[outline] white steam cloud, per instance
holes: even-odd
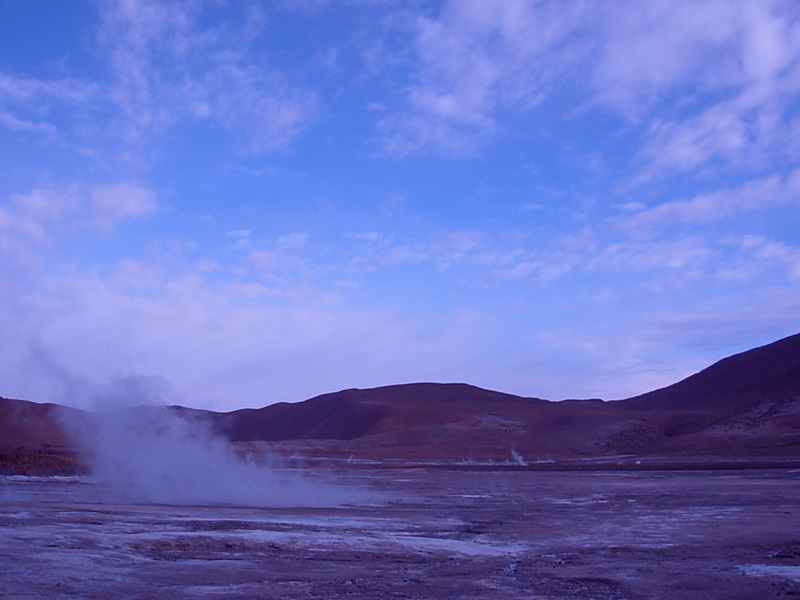
[[[362,501],[369,495],[365,491],[339,485],[332,481],[308,477],[293,469],[281,469],[276,465],[243,458],[234,453],[225,439],[213,435],[209,424],[200,417],[179,414],[167,407],[139,407],[131,409],[94,413],[88,435],[88,457],[92,466],[92,474],[102,494],[113,501],[172,504],[225,504],[251,506],[328,506]]]
[[[312,476],[295,469],[283,468],[274,460],[247,458],[237,455],[225,438],[213,432],[211,421],[203,412],[164,406],[164,397],[169,395],[169,382],[157,375],[126,374],[101,385],[76,375],[57,360],[46,348],[38,347],[32,355],[40,369],[62,384],[62,391],[69,404],[96,410],[92,412],[65,410],[59,412],[62,427],[87,461],[101,497],[110,501],[174,504],[224,504],[248,506],[328,506],[367,501],[373,494],[365,490],[343,485],[316,472]]]

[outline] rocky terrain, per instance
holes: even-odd
[[[313,487],[308,490],[316,504],[308,507],[105,502],[98,487],[81,478],[0,477],[0,596],[7,600],[136,598],[248,599],[265,598],[286,600],[404,598],[583,600],[742,600],[796,597],[800,592],[800,533],[798,527],[800,482],[794,469],[718,471],[579,472],[488,469],[479,472],[454,466],[410,467],[339,463],[340,480],[373,491],[378,497],[330,507],[326,495]]]
[[[685,462],[754,461],[769,462],[800,459],[800,333],[722,360],[676,384],[629,399],[608,402],[600,400],[571,400],[558,402],[515,396],[462,384],[417,383],[369,389],[348,389],[296,403],[278,403],[261,408],[219,413],[176,407],[138,409],[169,412],[199,422],[236,446],[240,452],[276,452],[283,455],[354,460],[460,461],[466,464],[491,461],[545,468],[555,462],[562,466],[578,460],[585,468],[594,461],[615,461],[632,465]],[[5,472],[77,473],[86,467],[78,459],[84,435],[91,435],[92,416],[76,409],[19,400],[0,399],[0,471]]]

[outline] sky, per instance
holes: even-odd
[[[163,402],[222,411],[302,400],[339,389],[424,381],[461,382],[529,397],[619,399],[671,384],[726,356],[800,332],[800,4],[790,0],[402,0],[97,0],[0,0],[0,396],[85,407]]]

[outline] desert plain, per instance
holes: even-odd
[[[212,505],[131,503],[110,498],[87,477],[4,476],[0,484],[0,597],[6,600],[61,599],[316,599],[345,598],[603,600],[672,599],[734,600],[800,597],[800,470],[794,468],[699,470],[644,469],[546,470],[510,464],[392,464],[335,462],[304,466],[301,473],[310,482],[305,507]],[[347,493],[333,503],[326,496],[332,476]],[[316,478],[327,480],[317,495]]]

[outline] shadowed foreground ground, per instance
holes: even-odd
[[[6,599],[109,598],[142,599],[159,598],[292,599],[329,598],[643,599],[647,598],[720,599],[784,598],[800,595],[800,471],[789,469],[720,471],[555,472],[358,467],[344,473],[351,483],[382,493],[361,505],[306,509],[149,505],[100,502],[95,486],[72,479],[5,478],[0,496],[0,597]]]

